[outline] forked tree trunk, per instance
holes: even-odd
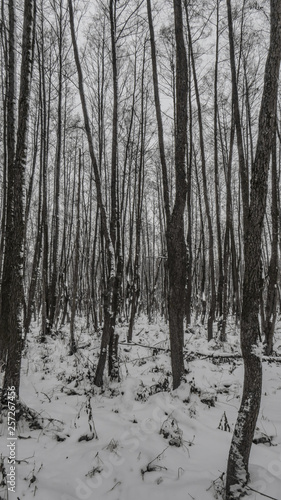
[[[245,159],[243,144],[239,102],[235,57],[234,40],[231,4],[231,0],[227,0],[228,23],[229,33],[230,62],[231,66],[232,84],[232,94],[235,124],[236,130],[240,177],[241,181],[243,211],[243,230],[246,231],[246,226],[248,219],[249,197],[249,178],[247,166]]]
[[[260,405],[262,381],[262,366],[259,354],[255,352],[259,339],[260,264],[261,258],[262,229],[266,206],[269,163],[274,139],[278,84],[281,55],[281,0],[271,0],[271,23],[270,44],[265,68],[264,85],[259,121],[259,127],[255,159],[252,170],[251,189],[249,211],[244,238],[245,264],[245,269],[243,287],[243,301],[241,321],[241,345],[245,371],[244,376],[244,383],[242,399],[229,453],[226,484],[226,500],[236,500],[245,494],[245,486],[249,479],[248,463]]]
[[[184,372],[183,349],[184,337],[185,293],[187,262],[187,255],[184,228],[184,212],[186,204],[187,188],[185,161],[187,137],[187,93],[188,89],[187,60],[183,32],[183,24],[181,0],[174,0],[174,24],[176,44],[176,114],[175,137],[175,164],[176,186],[175,202],[172,213],[170,213],[168,178],[165,154],[163,128],[160,104],[157,67],[155,42],[150,0],[147,0],[147,7],[150,35],[153,77],[154,93],[158,131],[159,150],[162,169],[163,185],[163,193],[167,227],[166,231],[167,241],[169,283],[168,298],[170,340],[171,348],[171,359],[173,379],[173,387],[177,388],[180,384]]]

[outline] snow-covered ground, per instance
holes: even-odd
[[[3,476],[8,469],[7,416],[3,415],[0,425],[0,448],[1,452],[0,473],[0,499],[39,500],[210,500],[221,496],[231,438],[240,402],[244,369],[239,354],[239,336],[234,324],[229,326],[228,344],[218,345],[213,341],[208,344],[204,327],[196,326],[185,334],[187,379],[176,391],[172,391],[169,354],[168,327],[163,323],[148,325],[146,319],[140,319],[135,326],[134,342],[140,345],[125,345],[127,327],[119,327],[121,383],[106,381],[103,391],[93,388],[93,375],[97,360],[100,339],[83,328],[83,320],[77,321],[76,331],[79,348],[76,355],[68,356],[68,331],[64,328],[56,338],[49,338],[45,346],[38,342],[38,331],[35,327],[27,345],[23,360],[20,399],[37,414],[41,428],[32,421],[21,420],[17,431],[16,452],[16,494],[7,490]],[[264,437],[267,443],[253,444],[250,460],[251,482],[248,499],[265,499],[261,494],[281,500],[281,363],[264,361],[263,393],[256,437]],[[281,343],[281,328],[276,331],[276,351]],[[221,360],[219,354],[229,355]]]

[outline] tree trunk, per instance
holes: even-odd
[[[108,278],[105,292],[104,317],[104,324],[102,340],[99,360],[95,376],[95,385],[102,386],[104,369],[107,355],[107,349],[109,342],[110,336],[113,335],[111,318],[113,313],[113,302],[116,274],[115,253],[111,238],[109,225],[103,198],[100,173],[94,150],[92,134],[85,96],[83,81],[83,76],[75,33],[72,0],[68,0],[72,42],[78,76],[79,90],[80,97],[84,119],[85,129],[88,141],[89,151],[95,180],[97,196],[97,203],[99,208],[101,219],[101,235],[105,242],[106,257],[108,268]]]
[[[176,44],[176,125],[175,148],[175,160],[176,190],[174,206],[167,228],[168,269],[169,273],[169,311],[171,356],[173,376],[173,388],[176,389],[180,384],[184,369],[183,357],[182,355],[184,339],[185,291],[186,282],[187,256],[184,228],[184,213],[186,205],[187,186],[185,162],[187,138],[187,99],[188,91],[187,60],[183,32],[183,21],[181,0],[174,0],[174,24]]]
[[[19,392],[22,343],[23,325],[23,264],[25,225],[24,216],[24,192],[25,172],[27,149],[29,112],[31,85],[32,49],[33,9],[33,0],[25,0],[24,7],[24,13],[20,86],[18,109],[18,123],[15,158],[13,168],[13,221],[11,229],[11,238],[7,240],[5,252],[11,256],[11,269],[10,294],[3,300],[9,300],[9,314],[7,335],[8,339],[8,349],[2,397],[5,399],[8,387],[14,386],[17,396]]]
[[[227,318],[229,310],[228,301],[229,301],[228,290],[229,264],[231,245],[231,233],[233,221],[232,218],[232,205],[231,194],[232,172],[232,165],[233,149],[235,133],[234,126],[234,121],[232,118],[231,123],[230,141],[229,152],[225,167],[226,173],[225,172],[226,182],[226,222],[224,244],[224,255],[223,262],[224,266],[223,273],[223,305],[222,324],[219,339],[223,342],[225,342],[227,337],[226,332]]]
[[[269,265],[268,274],[269,280],[267,294],[265,326],[265,351],[266,355],[271,355],[273,351],[273,339],[277,313],[276,309],[278,290],[278,232],[278,220],[279,216],[278,209],[278,188],[277,165],[277,154],[276,133],[275,135],[272,152],[272,198],[271,217],[272,215],[272,238],[271,257]]]
[[[127,338],[128,342],[132,341],[132,336],[134,323],[137,310],[137,302],[140,292],[140,278],[139,274],[140,256],[141,231],[142,223],[143,190],[144,176],[143,177],[144,166],[145,144],[145,121],[146,121],[144,89],[145,61],[145,50],[143,57],[142,76],[141,101],[141,122],[140,126],[141,128],[140,132],[141,138],[140,157],[138,169],[138,177],[136,185],[137,190],[136,211],[136,230],[135,255],[133,273],[131,307],[131,312]]]
[[[79,267],[80,241],[80,228],[81,224],[80,217],[81,190],[81,178],[82,160],[82,156],[81,149],[79,149],[78,179],[77,195],[76,204],[76,231],[75,242],[74,265],[73,273],[72,294],[71,310],[70,327],[70,355],[76,354],[77,349],[74,330],[75,328],[75,318],[77,306],[77,291],[78,287]]]
[[[259,127],[255,159],[252,171],[250,205],[244,238],[245,260],[245,269],[243,287],[243,301],[241,323],[241,345],[245,368],[243,394],[230,449],[228,461],[226,487],[226,500],[233,500],[241,497],[245,492],[245,487],[249,478],[248,466],[250,452],[260,405],[262,381],[262,368],[260,356],[255,350],[259,339],[259,327],[260,271],[262,230],[266,204],[269,163],[274,139],[278,84],[281,55],[281,2],[277,0],[271,0],[271,25],[270,44],[265,68],[264,85],[259,121]]]
[[[49,297],[48,332],[51,332],[55,325],[56,319],[56,311],[58,296],[58,277],[59,273],[58,266],[58,254],[59,240],[60,218],[59,212],[60,198],[60,180],[61,160],[62,138],[62,109],[63,75],[63,33],[62,18],[63,14],[62,9],[62,0],[59,1],[59,13],[55,12],[55,16],[57,17],[59,26],[58,39],[59,60],[58,73],[59,82],[58,83],[58,96],[57,119],[57,136],[54,179],[54,197],[52,221],[52,231],[51,266],[52,274],[51,272],[50,286],[48,292]]]
[[[209,240],[208,244],[209,248],[209,278],[211,294],[207,326],[208,342],[213,338],[213,324],[215,319],[216,305],[215,273],[214,264],[214,240],[212,223],[209,199],[207,184],[207,177],[206,166],[205,151],[203,123],[200,98],[194,57],[191,34],[189,23],[188,14],[187,3],[185,2],[186,15],[187,19],[188,35],[190,54],[192,67],[198,114],[198,119],[200,144],[202,171],[203,191],[208,229]]]
[[[14,218],[14,170],[16,139],[16,115],[15,111],[16,103],[16,50],[15,45],[16,41],[15,32],[15,9],[14,0],[9,0],[9,33],[8,44],[7,91],[6,103],[7,101],[7,168],[7,187],[6,206],[3,208],[6,213],[4,256],[2,281],[1,292],[1,307],[0,330],[0,362],[5,363],[8,350],[8,346],[9,338],[8,334],[9,330],[9,322],[11,313],[10,309],[13,292],[11,286],[13,261],[11,251],[12,246]]]
[[[217,0],[217,9],[216,32],[216,56],[215,67],[214,90],[214,159],[215,181],[215,193],[216,215],[217,237],[218,261],[219,275],[218,279],[217,300],[218,315],[221,319],[223,312],[222,302],[223,300],[223,268],[221,228],[220,205],[220,191],[219,172],[218,149],[218,75],[219,53],[219,0]]]
[[[38,204],[37,227],[37,232],[33,260],[31,275],[30,284],[28,292],[28,296],[27,303],[25,320],[24,324],[25,336],[25,340],[28,333],[30,327],[32,316],[33,311],[34,313],[34,306],[35,296],[38,278],[40,261],[42,250],[42,234],[43,236],[42,227],[42,169],[42,162],[40,168],[40,173],[38,195]]]
[[[231,5],[231,0],[227,0],[228,21],[229,33],[229,39],[230,57],[232,80],[232,88],[234,112],[234,117],[236,129],[238,153],[239,159],[239,167],[242,190],[243,216],[243,230],[246,231],[246,224],[248,220],[249,198],[249,177],[247,167],[245,160],[243,145],[241,121],[240,115],[238,90],[237,81],[237,77],[235,59],[234,40],[233,29]]]
[[[177,388],[180,384],[184,371],[183,350],[184,334],[183,330],[185,309],[185,293],[187,262],[187,256],[184,229],[184,212],[186,204],[187,188],[185,165],[185,160],[187,137],[187,94],[188,86],[186,53],[183,34],[183,25],[181,0],[174,0],[174,24],[176,43],[176,110],[175,143],[175,160],[176,188],[175,201],[172,214],[170,212],[168,179],[165,155],[163,128],[160,104],[155,42],[150,0],[147,0],[147,7],[150,35],[153,77],[154,93],[158,133],[159,148],[163,181],[163,193],[167,228],[166,232],[167,242],[169,283],[168,301],[172,372],[173,376],[173,387]]]

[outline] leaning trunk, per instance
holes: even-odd
[[[259,128],[255,159],[252,171],[250,205],[244,238],[245,268],[243,287],[243,301],[241,321],[241,346],[245,369],[243,394],[229,454],[226,487],[226,500],[233,500],[241,497],[245,492],[245,487],[249,478],[248,466],[250,452],[260,405],[262,381],[262,364],[257,348],[259,337],[260,264],[263,222],[266,208],[267,186],[270,157],[274,139],[278,84],[281,55],[281,2],[277,0],[271,0],[271,26],[270,45],[265,70],[264,87],[259,120]]]

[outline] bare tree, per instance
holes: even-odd
[[[6,236],[5,256],[10,256],[4,260],[4,272],[6,266],[12,266],[9,270],[9,280],[7,284],[10,292],[6,295],[2,295],[2,312],[8,310],[9,316],[0,322],[0,336],[3,335],[3,327],[7,327],[7,355],[2,398],[6,397],[7,387],[14,386],[18,395],[20,380],[20,372],[22,348],[23,322],[23,306],[24,302],[23,289],[23,267],[25,230],[24,209],[24,194],[25,172],[27,154],[28,126],[30,103],[32,63],[32,36],[34,24],[34,0],[25,0],[24,4],[21,70],[18,106],[18,119],[14,160],[9,166],[11,170],[9,179],[12,202],[13,210],[11,216],[11,226],[6,226]],[[4,303],[9,300],[9,307]],[[11,1],[12,12],[14,7]]]
[[[183,329],[185,310],[185,295],[187,260],[187,255],[184,228],[184,213],[186,206],[187,189],[186,168],[185,164],[186,156],[187,132],[187,93],[188,89],[187,60],[183,32],[183,21],[181,0],[174,0],[174,25],[176,45],[176,93],[175,156],[174,160],[176,180],[176,190],[173,210],[170,209],[170,197],[164,141],[164,137],[160,103],[155,42],[150,0],[147,0],[147,6],[150,34],[154,92],[158,132],[159,150],[162,169],[164,206],[165,205],[169,284],[168,295],[169,321],[173,383],[174,389],[179,386],[184,372],[183,349],[184,334]]]
[[[233,500],[241,497],[246,492],[244,488],[249,478],[248,466],[250,452],[260,405],[262,380],[262,366],[260,357],[257,351],[257,345],[259,341],[260,272],[260,267],[262,243],[262,231],[266,205],[268,174],[270,159],[274,140],[277,103],[277,96],[281,55],[281,2],[277,0],[271,0],[271,12],[270,21],[271,25],[269,49],[265,68],[263,93],[259,118],[259,126],[255,157],[252,170],[249,212],[246,221],[246,230],[244,236],[245,270],[243,285],[243,301],[241,321],[241,344],[245,373],[242,399],[229,453],[227,472],[226,491],[226,500]]]

